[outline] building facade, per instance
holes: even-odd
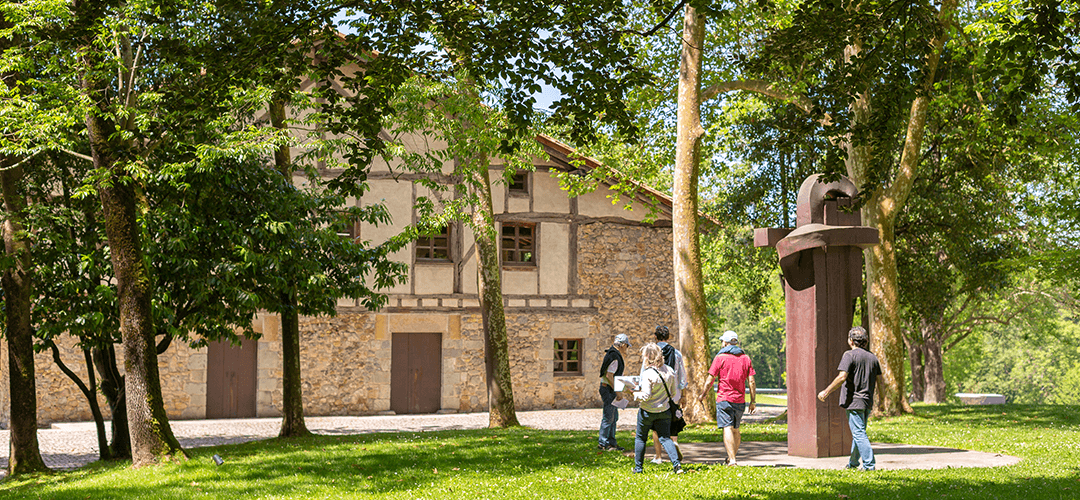
[[[519,173],[512,182],[493,184],[494,212],[499,231],[503,287],[515,403],[519,410],[598,407],[597,381],[603,353],[617,333],[627,333],[636,347],[652,339],[654,325],[663,324],[675,329],[670,199],[643,188],[633,200],[622,194],[617,204],[609,183],[588,194],[570,198],[552,174],[573,171],[569,148],[543,136],[538,138],[548,157],[536,161],[535,171]],[[477,291],[477,257],[471,232],[462,224],[453,224],[438,234],[424,236],[392,257],[409,265],[408,280],[389,290],[387,306],[371,312],[352,300],[341,300],[335,317],[301,318],[301,353],[305,415],[358,415],[394,413],[470,412],[487,411],[483,336]],[[176,342],[160,358],[160,374],[167,412],[175,419],[281,416],[282,378],[280,323],[275,315],[260,315],[253,326],[262,336],[239,347],[216,344],[197,350]],[[384,202],[396,223],[381,227],[358,224],[349,230],[350,236],[382,242],[416,220],[415,201],[426,192],[385,165],[376,165],[369,176],[369,198],[354,203]],[[87,403],[73,383],[57,369],[47,352],[36,358],[40,422],[92,420]],[[63,356],[69,367],[85,379],[86,371],[81,352],[65,343]],[[641,360],[635,348],[627,361],[632,372]],[[501,167],[492,165],[493,178]]]

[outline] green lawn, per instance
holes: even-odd
[[[1015,466],[988,469],[886,470],[864,474],[848,471],[688,465],[689,475],[673,476],[668,465],[646,464],[646,474],[630,475],[632,460],[617,453],[599,453],[595,448],[595,433],[582,431],[493,430],[313,437],[300,440],[277,440],[190,450],[190,461],[133,471],[125,463],[95,464],[77,471],[17,479],[0,484],[0,498],[144,498],[157,500],[196,498],[441,498],[463,500],[478,498],[645,498],[685,500],[703,498],[812,499],[1080,499],[1080,409],[1075,406],[920,406],[916,416],[871,420],[871,440],[952,447],[1020,456],[1023,460]],[[785,440],[784,425],[745,425],[743,440]],[[683,442],[721,440],[712,424],[687,429],[680,437]],[[217,452],[226,462],[217,467],[210,457]],[[630,432],[620,432],[620,443],[630,443]]]
[[[758,394],[756,401],[759,406],[787,406],[787,401],[786,396],[780,397],[774,395]]]

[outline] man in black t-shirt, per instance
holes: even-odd
[[[875,460],[873,451],[866,433],[866,428],[873,401],[876,379],[881,373],[880,365],[876,356],[867,350],[868,344],[868,336],[864,328],[856,326],[850,329],[848,336],[848,342],[851,349],[843,354],[839,367],[839,373],[829,386],[818,394],[818,399],[824,402],[829,394],[842,385],[840,396],[840,406],[847,410],[850,430],[853,436],[851,452],[847,469],[875,470]]]

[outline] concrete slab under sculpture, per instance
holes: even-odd
[[[845,411],[839,407],[834,395],[822,404],[815,395],[835,377],[841,356],[847,349],[847,331],[852,325],[855,299],[863,294],[862,275],[862,249],[879,242],[876,228],[861,226],[861,212],[849,208],[859,190],[847,177],[828,183],[819,182],[820,175],[814,175],[805,180],[799,190],[795,229],[761,228],[755,230],[755,247],[776,247],[784,279],[787,317],[788,455],[805,457],[826,457],[848,455],[850,448],[851,436]]]

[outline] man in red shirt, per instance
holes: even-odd
[[[750,396],[749,411],[752,415],[756,410],[756,386],[754,378],[755,373],[750,358],[739,346],[739,340],[736,333],[730,330],[723,333],[722,339],[723,346],[712,362],[706,382],[698,399],[703,402],[715,378],[717,382],[717,427],[723,429],[725,446],[727,454],[727,465],[737,465],[736,456],[741,443],[740,424],[742,416],[746,409],[745,392],[748,384]]]

